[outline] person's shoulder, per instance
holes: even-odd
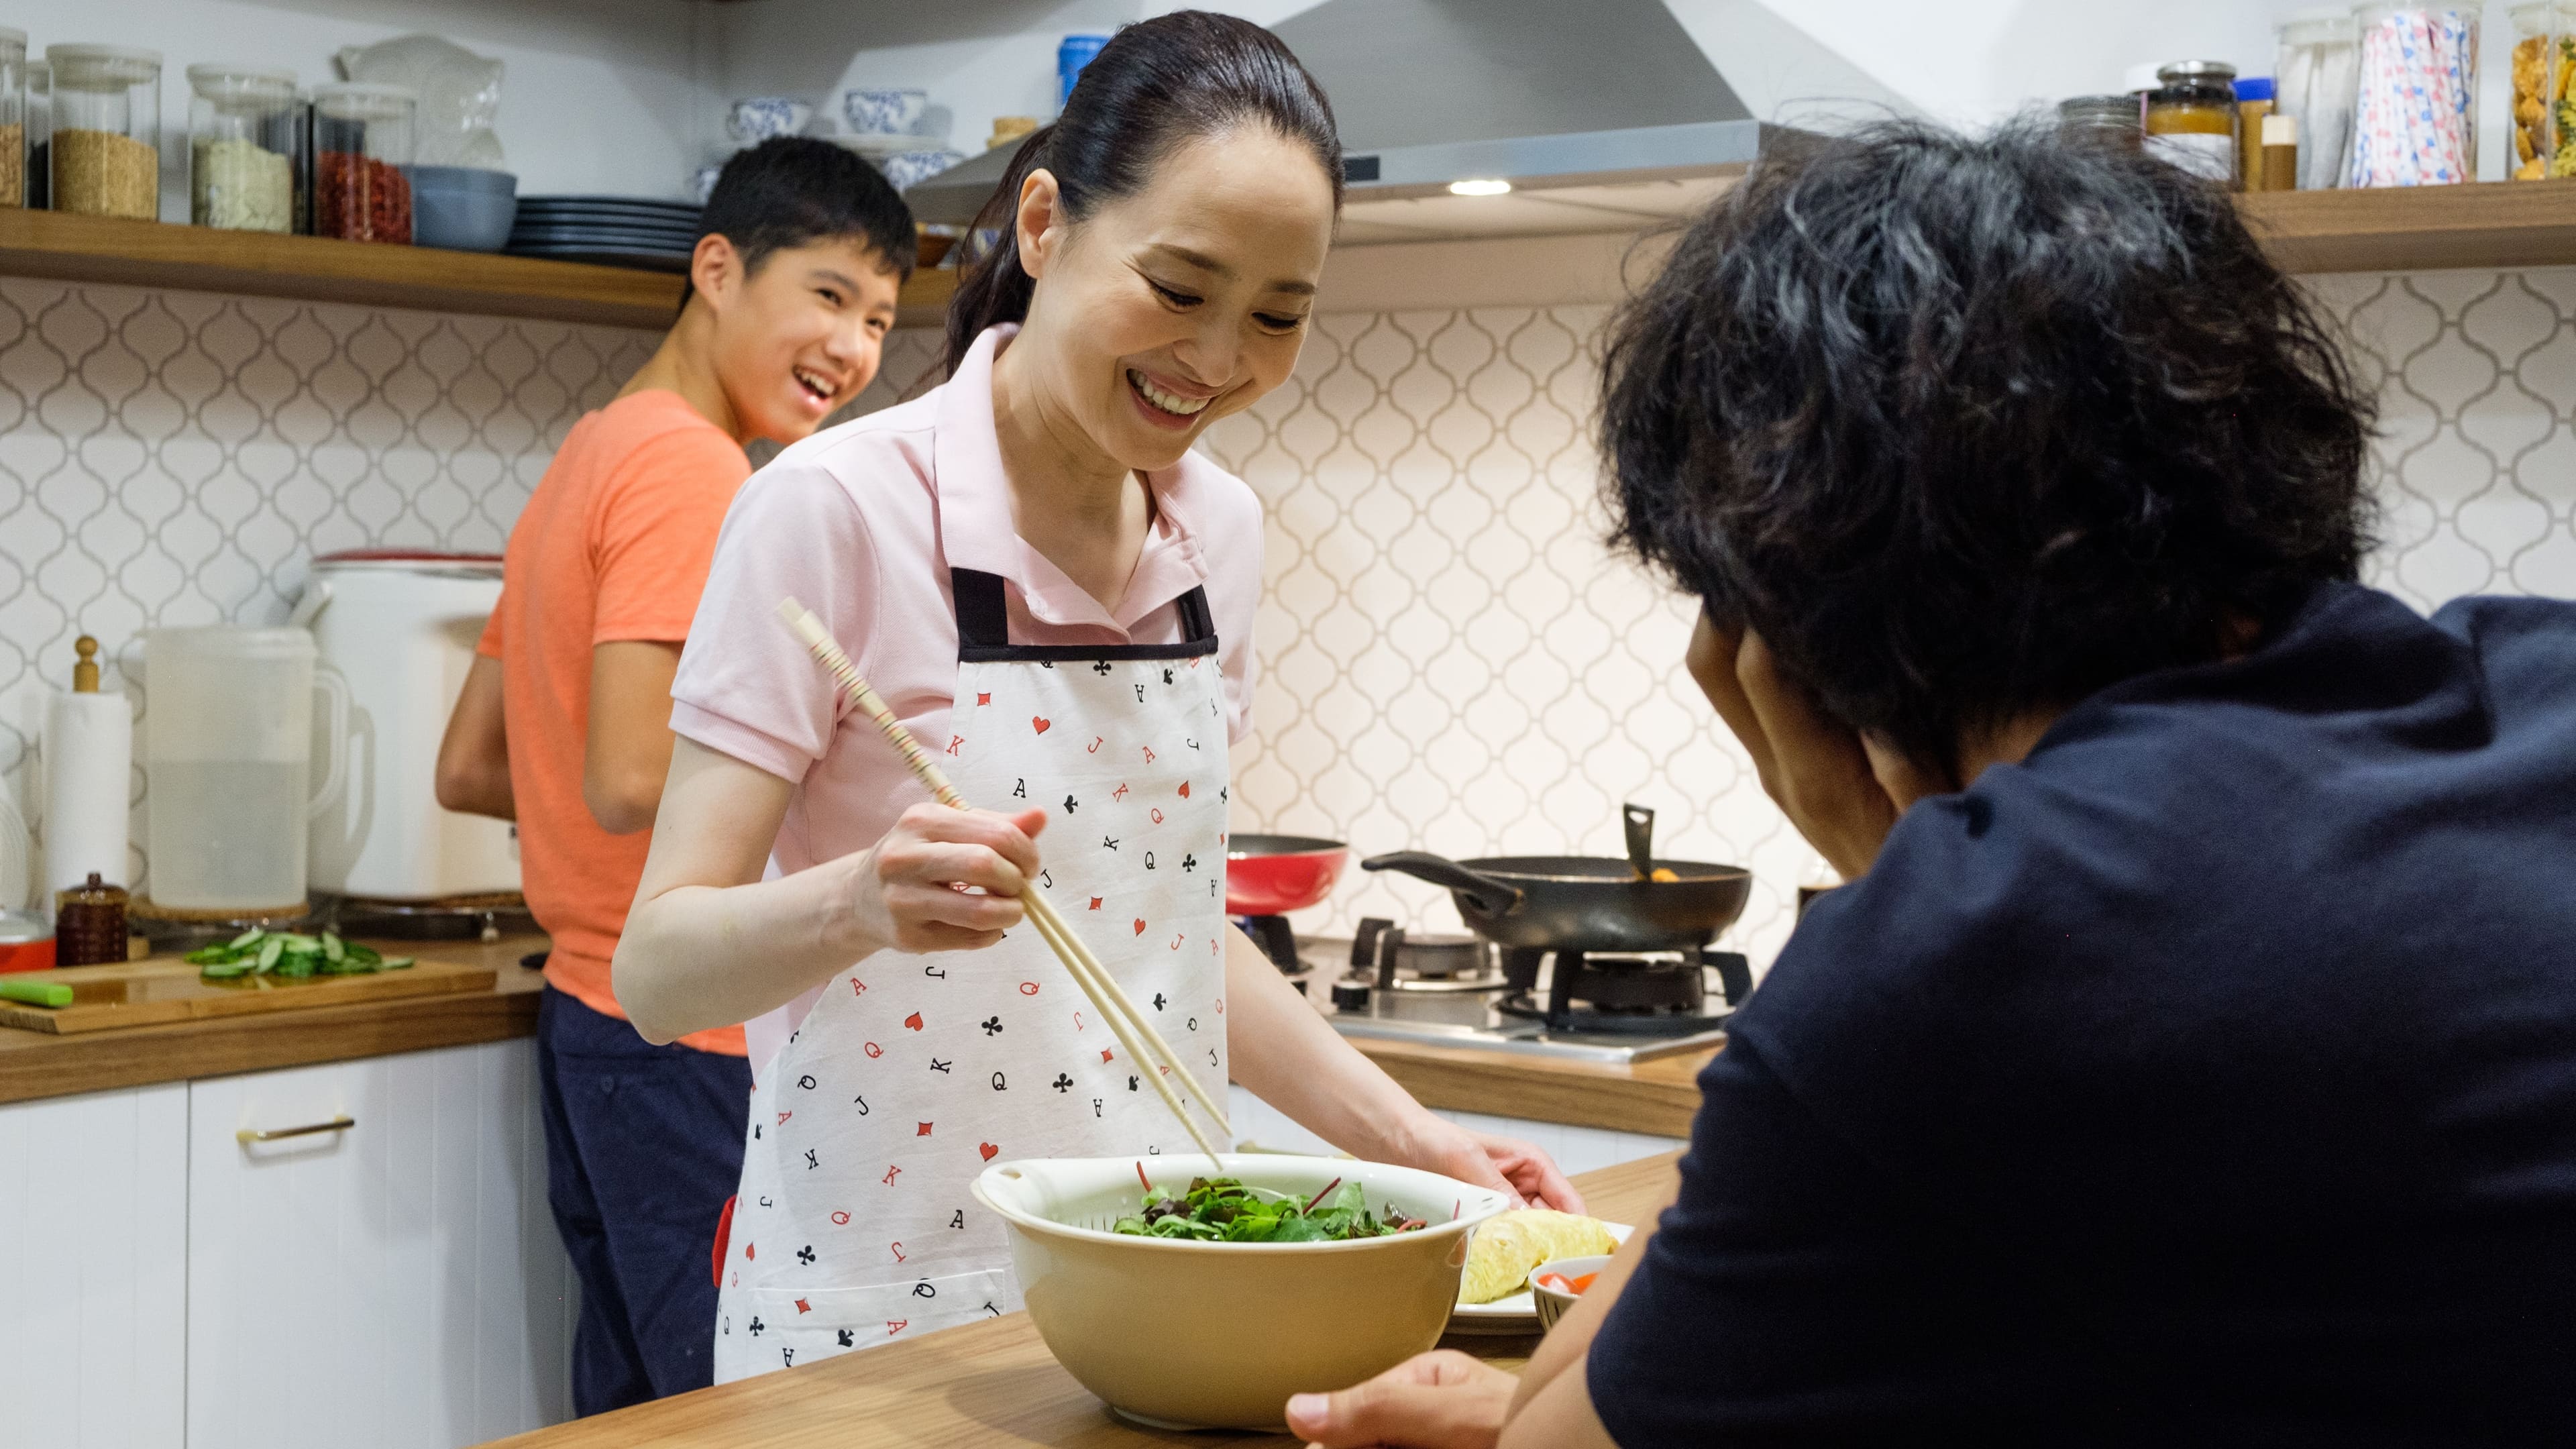
[[[1220,556],[1247,549],[1257,554],[1261,544],[1263,512],[1261,500],[1248,483],[1194,448],[1176,465],[1168,498],[1201,549]]]
[[[786,448],[752,476],[736,500],[735,518],[765,521],[801,520],[877,532],[915,514],[926,524],[933,505],[929,482],[933,467],[932,444],[936,420],[935,393],[826,428]]]

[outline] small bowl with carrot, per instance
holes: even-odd
[[[1531,1271],[1529,1279],[1531,1296],[1542,1331],[1551,1330],[1559,1319],[1572,1308],[1578,1298],[1592,1287],[1598,1276],[1612,1261],[1611,1255],[1592,1255],[1557,1259],[1540,1265]]]

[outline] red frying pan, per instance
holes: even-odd
[[[1348,849],[1342,842],[1318,838],[1262,834],[1232,834],[1227,845],[1226,912],[1232,916],[1274,916],[1316,905],[1328,895],[1347,865]]]

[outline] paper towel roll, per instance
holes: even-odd
[[[47,895],[81,884],[94,871],[107,883],[126,885],[132,721],[126,697],[118,693],[57,693],[49,700],[43,758],[46,789],[42,828]]]

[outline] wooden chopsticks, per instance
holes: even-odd
[[[1020,897],[1028,918],[1108,1024],[1116,1038],[1212,1165],[1223,1171],[1217,1151],[1165,1078],[1177,1077],[1188,1095],[1230,1136],[1225,1115],[1101,963],[1033,883]],[[915,775],[941,803],[960,810],[971,808],[929,755],[860,674],[818,617],[791,596],[780,602],[777,613],[800,636],[818,662],[877,727]]]

